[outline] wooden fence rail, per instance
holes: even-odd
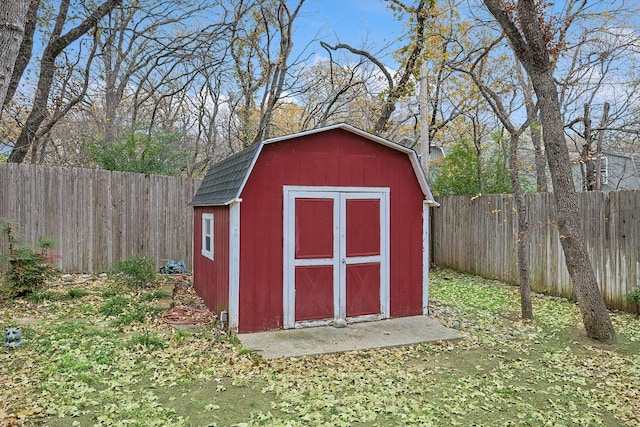
[[[89,169],[50,167],[3,163],[0,166],[0,218],[14,221],[19,224],[26,241],[33,244],[42,236],[55,238],[57,245],[52,251],[62,258],[56,261],[62,272],[77,273],[105,272],[116,263],[138,254],[147,254],[161,266],[169,259],[183,260],[190,266],[192,258],[192,209],[187,205],[200,184],[200,180],[160,176],[125,173]]]
[[[449,196],[437,198],[441,206],[432,211],[432,250],[433,262],[437,265],[517,284],[519,280],[516,253],[516,215],[514,198],[508,195],[491,195],[474,198],[463,196]],[[640,190],[604,193],[598,192],[578,193],[579,220],[585,232],[586,245],[597,276],[601,291],[608,306],[617,309],[629,309],[625,301],[625,294],[636,290],[640,283]],[[534,291],[570,298],[574,298],[573,287],[566,267],[557,226],[554,196],[550,192],[526,195],[530,228],[529,240],[531,284]]]

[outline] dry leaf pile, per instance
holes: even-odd
[[[215,318],[215,314],[208,309],[201,298],[195,291],[188,276],[186,275],[172,275],[171,279],[175,280],[174,288],[172,294],[172,307],[164,314],[163,318],[166,323],[173,325],[206,324],[212,322]]]

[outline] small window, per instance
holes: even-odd
[[[201,251],[202,255],[212,260],[214,259],[214,250],[213,233],[214,221],[213,214],[209,213],[204,213],[202,216],[202,249]]]

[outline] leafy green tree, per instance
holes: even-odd
[[[97,165],[107,170],[116,171],[140,173],[147,175],[154,174],[174,176],[180,174],[186,163],[188,156],[187,152],[176,149],[174,143],[180,136],[173,134],[164,134],[151,136],[135,134],[128,134],[125,140],[97,143],[92,146],[92,156]]]
[[[493,137],[495,144],[479,149],[470,141],[462,138],[452,146],[451,152],[432,167],[434,178],[431,185],[434,192],[438,195],[468,195],[513,193],[511,182],[507,149],[504,145],[499,143],[499,135]],[[525,189],[532,190],[532,184],[524,179],[521,184]]]
[[[432,188],[435,193],[439,195],[474,195],[481,192],[481,187],[478,172],[480,169],[480,163],[474,146],[469,140],[461,139],[453,145],[450,153],[445,157],[441,159],[438,165],[432,169],[435,175],[435,179],[432,184]]]
[[[489,154],[482,166],[482,185],[481,192],[487,194],[497,194],[512,193],[513,191],[509,172],[508,151],[506,147],[502,145],[497,145]]]

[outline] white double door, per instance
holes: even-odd
[[[285,328],[326,324],[336,319],[351,321],[371,320],[389,317],[389,188],[334,187],[300,187],[284,186],[284,245],[283,322]]]

